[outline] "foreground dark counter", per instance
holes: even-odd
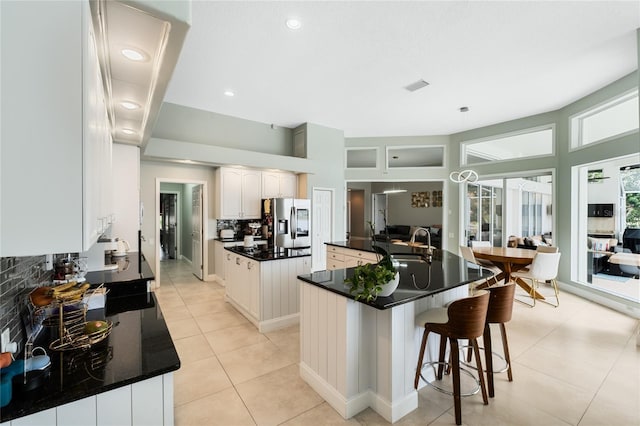
[[[269,247],[265,245],[261,245],[251,250],[247,250],[243,246],[229,247],[225,247],[225,249],[232,252],[256,261],[268,261],[286,259],[311,256],[311,251],[309,248],[303,249],[290,249]]]
[[[412,263],[400,261],[399,271],[400,275],[399,287],[390,297],[379,297],[374,301],[368,302],[360,301],[378,309],[387,309],[455,288],[475,281],[482,280],[493,275],[490,271],[480,268],[469,267],[466,260],[447,251],[441,250],[434,250],[430,263]],[[338,270],[314,272],[310,274],[298,276],[299,279],[351,299],[356,299],[349,291],[350,284],[344,282],[345,279],[353,275],[354,268]],[[425,249],[381,243],[376,242],[376,246],[380,246],[388,250],[392,254],[414,255],[418,258],[426,253]],[[344,243],[326,243],[332,245],[359,250],[374,251],[369,242],[359,240],[356,245]]]
[[[107,311],[100,309],[88,311],[86,320],[107,319],[113,322],[113,329],[108,338],[85,351],[80,350],[61,352],[57,352],[47,349],[50,339],[49,328],[43,331],[36,342],[36,346],[43,346],[52,359],[49,376],[42,386],[26,393],[19,394],[14,385],[12,401],[0,410],[0,423],[71,402],[180,369],[180,361],[162,314],[153,293],[147,294],[121,298],[107,297]]]

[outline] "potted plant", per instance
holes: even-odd
[[[373,301],[379,296],[388,296],[394,292],[399,283],[399,275],[391,257],[385,250],[377,246],[374,237],[374,225],[369,221],[371,232],[371,240],[377,259],[377,263],[373,264],[364,264],[356,267],[352,276],[345,279],[346,282],[351,284],[350,293],[355,295],[355,300],[363,300],[367,302]]]

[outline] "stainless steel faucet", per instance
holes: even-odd
[[[411,244],[415,243],[415,239],[416,235],[419,231],[425,231],[427,235],[427,244],[428,248],[427,249],[430,254],[432,252],[431,245],[431,237],[430,232],[428,229],[421,227],[417,227],[419,228],[416,228],[411,237],[410,242]]]

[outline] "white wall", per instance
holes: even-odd
[[[112,224],[112,236],[120,238],[128,241],[132,251],[137,249],[138,230],[140,229],[139,221],[140,191],[140,150],[137,146],[115,143],[114,142],[112,152],[113,184],[113,209],[115,216],[115,223]]]

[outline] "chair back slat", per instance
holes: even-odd
[[[559,251],[558,247],[552,246],[537,246],[536,249],[537,252],[548,253],[556,253]]]
[[[486,289],[490,294],[486,322],[496,324],[501,323],[505,323],[511,320],[513,308],[515,291],[515,282],[511,282],[501,286],[493,286]]]
[[[474,295],[454,301],[448,307],[448,319],[447,327],[449,332],[449,336],[456,339],[463,338],[477,338],[483,334],[489,300],[489,292],[485,291],[480,291]]]

